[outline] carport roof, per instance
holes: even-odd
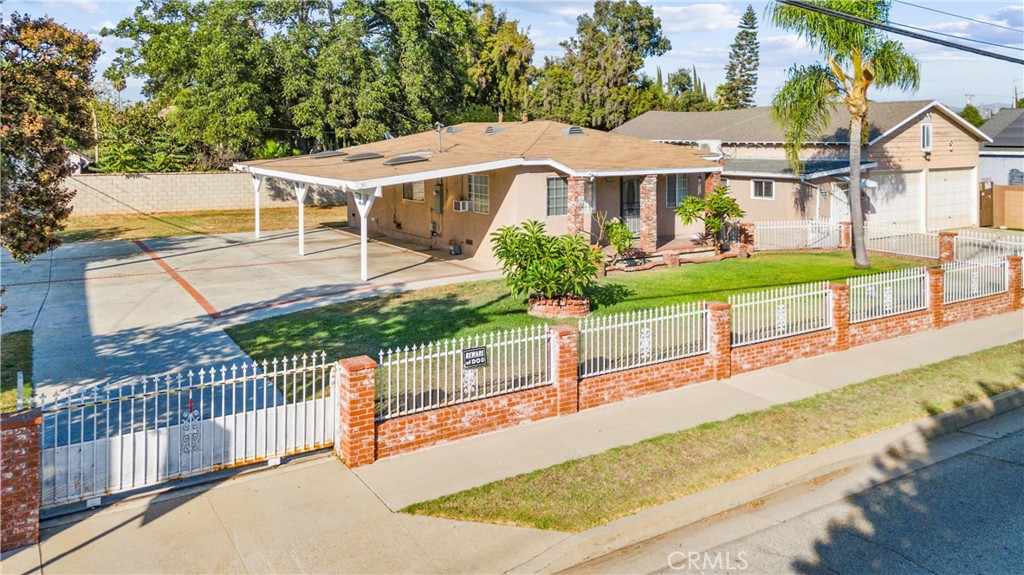
[[[257,175],[332,187],[356,190],[517,166],[547,166],[571,176],[638,175],[721,171],[721,164],[705,159],[697,150],[548,121],[501,123],[465,123],[441,129],[439,153],[438,131],[430,131],[346,148],[330,153],[237,163],[233,168]],[[424,159],[395,164],[396,157],[414,155]],[[366,153],[379,154],[379,157],[353,161],[353,156]]]

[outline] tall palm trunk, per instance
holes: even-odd
[[[851,232],[851,241],[854,258],[854,267],[858,269],[867,269],[871,267],[867,255],[864,231],[864,223],[863,206],[861,198],[861,179],[860,170],[862,127],[865,116],[854,112],[851,116],[849,148],[850,164],[850,184],[848,188],[848,198],[852,223]]]

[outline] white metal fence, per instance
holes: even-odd
[[[754,229],[755,251],[811,249],[837,249],[840,244],[840,223],[829,220],[808,220],[806,221],[774,221],[756,222]]]
[[[1024,236],[1007,234],[989,233],[970,230],[958,232],[958,234],[954,239],[954,260],[964,260],[1008,256],[1024,256]]]
[[[938,260],[939,256],[939,239],[937,233],[929,232],[921,232],[911,226],[905,226],[882,222],[867,222],[864,227],[865,233],[865,243],[868,250],[899,255]]]
[[[832,324],[830,289],[827,282],[816,282],[751,293],[729,296],[729,302],[732,306],[732,345],[736,347],[831,328]]]
[[[376,418],[382,420],[550,384],[549,334],[544,324],[529,327],[425,344],[380,352],[376,381]]]
[[[977,260],[963,261],[942,264],[945,271],[944,284],[944,304],[979,298],[1007,291],[1008,281],[1008,267],[1006,258],[989,258]]]
[[[611,315],[585,318],[580,323],[580,356],[579,377],[589,377],[687,357],[707,353],[708,349],[707,328],[708,314],[703,301]]]
[[[39,394],[36,399],[43,411],[41,434],[42,506],[48,507],[135,489],[215,470],[333,446],[335,435],[335,403],[330,367],[323,352],[299,357],[206,369],[173,376],[145,378],[136,384],[110,389],[92,389],[74,396],[48,397]]]
[[[850,323],[856,323],[925,309],[929,306],[928,277],[927,268],[914,268],[850,278],[847,280],[850,287],[849,313]]]

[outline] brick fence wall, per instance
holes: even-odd
[[[65,185],[75,191],[72,216],[242,209],[252,209],[255,203],[251,176],[242,172],[179,173],[109,174],[88,174],[73,176],[65,180]],[[296,207],[294,190],[286,182],[264,179],[260,187],[262,207]],[[306,199],[307,205],[339,205],[345,203],[345,194],[339,191],[311,186]]]
[[[41,414],[40,410],[23,410],[0,415],[0,526],[0,552],[36,544],[38,540],[38,528],[40,501],[40,436]]]

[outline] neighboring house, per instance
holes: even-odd
[[[807,144],[801,156],[805,163],[803,173],[795,174],[784,159],[785,130],[774,121],[768,106],[717,112],[648,112],[615,129],[614,133],[696,148],[720,156],[724,165],[723,177],[751,221],[828,218],[843,220],[850,218],[846,192],[849,182],[848,115],[844,109],[835,109],[830,127]],[[912,225],[924,229],[942,229],[972,225],[978,223],[978,144],[990,139],[942,104],[932,101],[875,102],[870,106],[866,145],[862,147],[862,176],[866,219]]]
[[[983,144],[980,152],[979,175],[981,181],[990,181],[997,185],[1024,186],[1024,109],[1002,109],[988,120],[980,129],[993,141]]]
[[[546,222],[549,233],[587,233],[596,240],[598,216],[621,217],[636,233],[638,247],[650,253],[676,238],[687,240],[698,229],[683,226],[673,212],[683,197],[714,181],[722,166],[691,149],[547,121],[502,123],[468,123],[318,154],[242,163],[234,167],[259,177],[293,181],[299,195],[307,184],[350,191],[350,224],[371,233],[442,250],[457,244],[465,255],[493,263],[489,235],[500,227],[534,219]]]
[[[88,166],[92,163],[92,159],[85,154],[77,150],[72,149],[68,151],[67,162],[72,169],[72,175],[79,175],[85,173]]]

